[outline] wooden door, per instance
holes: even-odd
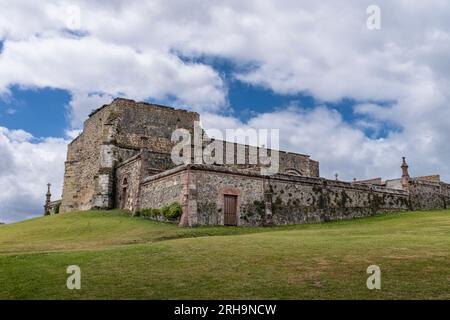
[[[237,196],[233,195],[225,195],[224,198],[224,225],[232,226],[236,226],[237,224]]]
[[[122,191],[121,208],[122,209],[126,209],[127,204],[128,200],[127,198],[128,196],[127,191],[127,187],[123,187]]]

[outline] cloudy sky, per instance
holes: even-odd
[[[274,0],[218,1],[172,0],[48,1],[0,0],[0,221],[7,222],[25,219],[42,213],[46,182],[52,182],[54,198],[60,198],[67,143],[77,132],[90,111],[118,96],[187,108],[201,113],[204,126],[218,128],[254,127],[259,128],[280,128],[281,148],[307,154],[320,161],[322,177],[333,177],[337,171],[341,179],[399,176],[400,156],[408,156],[412,175],[439,174],[450,182],[450,4],[449,0],[329,1]],[[367,29],[368,6],[375,4],[381,9],[381,30]]]

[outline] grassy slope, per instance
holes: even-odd
[[[177,238],[213,235],[226,235],[259,232],[264,230],[252,228],[207,227],[191,228],[180,228],[172,224],[155,222],[138,218],[130,218],[126,212],[119,210],[110,211],[89,211],[41,217],[9,225],[0,226],[0,253],[18,253],[42,251],[65,251],[98,249],[113,246],[152,242]]]
[[[207,227],[190,229],[128,217],[120,211],[108,212],[89,212],[40,218],[12,225],[0,226],[0,298],[107,298],[169,299],[174,298],[251,298],[277,299],[326,298],[375,298],[396,299],[431,298],[450,299],[450,211],[442,211],[406,213],[319,225],[310,225],[269,228],[241,228]],[[82,290],[70,291],[65,288],[66,266],[78,264],[82,270]],[[371,264],[380,265],[382,272],[382,290],[372,292],[366,288],[366,268]],[[223,235],[218,238],[206,235]],[[60,252],[41,252],[55,250]]]

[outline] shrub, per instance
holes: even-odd
[[[176,220],[180,217],[182,212],[182,208],[180,204],[177,202],[175,202],[171,204],[163,207],[159,209],[153,208],[147,208],[136,211],[135,216],[140,216],[150,218],[157,218],[161,216],[168,220],[172,221]]]
[[[182,208],[180,204],[177,202],[175,202],[164,208],[163,215],[169,220],[176,220],[180,217],[182,212]]]
[[[162,216],[166,217],[167,218],[169,214],[170,206],[163,206],[160,210]]]
[[[62,202],[57,202],[59,203],[55,204],[54,211],[55,214],[59,214],[61,203]]]
[[[157,217],[160,213],[158,209],[146,208],[148,209],[142,209],[139,211],[140,215],[140,216],[154,218],[152,217]]]
[[[149,213],[151,217],[157,217],[161,215],[161,210],[159,209],[150,209],[150,213]]]

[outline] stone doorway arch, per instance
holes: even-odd
[[[121,195],[120,209],[126,209],[128,200],[128,182],[127,178],[124,178],[122,182]]]

